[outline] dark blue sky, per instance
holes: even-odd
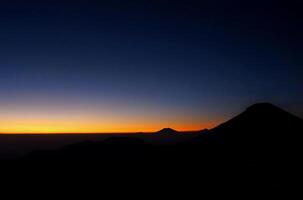
[[[18,116],[26,117],[31,109],[47,115],[51,107],[73,105],[67,112],[74,109],[86,111],[101,109],[97,117],[102,118],[104,107],[113,115],[112,120],[117,116],[121,116],[117,122],[122,123],[134,115],[147,118],[142,124],[146,124],[150,121],[156,124],[156,118],[166,121],[168,126],[192,120],[194,124],[177,127],[193,127],[198,128],[199,124],[219,123],[253,103],[263,101],[268,101],[279,105],[303,117],[303,69],[302,65],[303,45],[302,3],[298,0],[286,2],[259,0],[249,2],[216,0],[208,1],[170,1],[166,0],[158,1],[124,1],[120,0],[106,1],[28,1],[0,1],[0,109],[7,111],[1,114],[3,119],[8,112],[14,119]],[[8,107],[15,107],[15,111],[9,111]]]

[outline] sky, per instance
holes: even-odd
[[[58,133],[119,132],[155,131],[169,126],[178,130],[196,130],[213,127],[242,111],[253,103],[262,102],[271,102],[303,118],[303,97],[302,93],[303,79],[303,43],[302,2],[271,0],[237,1],[210,0],[202,1],[136,0],[72,1],[60,0],[30,1],[3,0],[0,4],[0,133]]]

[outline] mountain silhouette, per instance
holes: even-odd
[[[303,130],[303,120],[276,106],[269,103],[259,103],[251,106],[247,108],[244,112],[240,114],[228,121],[218,126],[211,130],[211,134],[215,134],[220,136],[224,141],[232,144],[237,143],[247,145],[282,145],[290,145],[296,142],[296,138],[298,139]]]
[[[164,134],[162,135],[169,134],[178,134],[179,132],[171,128],[164,128],[159,131],[155,133],[160,134]]]

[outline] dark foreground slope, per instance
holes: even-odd
[[[64,147],[55,151],[36,151],[14,162],[17,166],[21,165],[28,169],[41,168],[49,172],[58,169],[61,173],[63,169],[68,169],[68,173],[72,172],[77,175],[85,173],[89,177],[101,176],[101,180],[128,180],[131,184],[151,187],[153,181],[157,181],[157,187],[174,188],[189,188],[193,189],[212,188],[231,190],[235,188],[252,192],[261,188],[266,190],[280,188],[293,187],[297,185],[294,179],[299,179],[301,168],[302,148],[300,136],[303,132],[303,123],[301,119],[273,105],[264,103],[253,105],[239,115],[211,130],[204,130],[193,139],[178,144],[168,145],[157,145],[148,143],[138,138],[122,137],[114,137],[101,142],[84,142]],[[165,135],[165,130],[170,134],[180,134],[170,129],[162,129],[161,134]]]

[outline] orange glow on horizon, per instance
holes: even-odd
[[[205,128],[209,128],[213,127],[213,124],[208,124],[203,126],[196,124],[170,124],[170,126],[165,124],[141,124],[137,125],[133,124],[113,123],[109,123],[105,124],[93,122],[69,122],[62,122],[58,123],[43,121],[34,121],[36,122],[23,121],[22,123],[18,122],[7,122],[0,126],[0,134],[54,134],[60,134],[77,133],[81,134],[88,133],[125,133],[148,132],[155,132],[163,128],[168,127],[173,128],[179,131],[184,131],[201,130]]]
[[[125,133],[148,132],[155,132],[167,127],[180,131],[185,131],[200,130],[213,127],[217,124],[218,120],[211,120],[199,114],[195,114],[177,113],[173,111],[160,110],[161,112],[154,108],[140,108],[140,106],[123,106],[119,107],[109,105],[101,107],[93,105],[87,106],[68,104],[50,104],[46,105],[42,104],[27,103],[21,104],[16,105],[1,107],[0,120],[0,134],[41,134],[45,133],[50,134],[87,133]]]
[[[84,133],[91,134],[114,133],[131,133],[144,132],[148,133],[151,132],[155,132],[163,128],[165,128],[165,126],[159,126],[155,127],[151,126],[146,126],[143,128],[133,128],[129,127],[129,128],[125,127],[119,128],[105,128],[91,127],[87,127],[83,126],[83,127],[78,126],[72,127],[61,127],[53,126],[55,127],[39,126],[17,126],[13,127],[5,127],[0,129],[0,134],[70,134],[86,134]],[[184,126],[174,127],[170,126],[170,128],[176,129],[178,131],[190,131],[201,130],[207,128],[211,128],[208,126],[203,127],[199,126],[195,127],[188,126]]]

